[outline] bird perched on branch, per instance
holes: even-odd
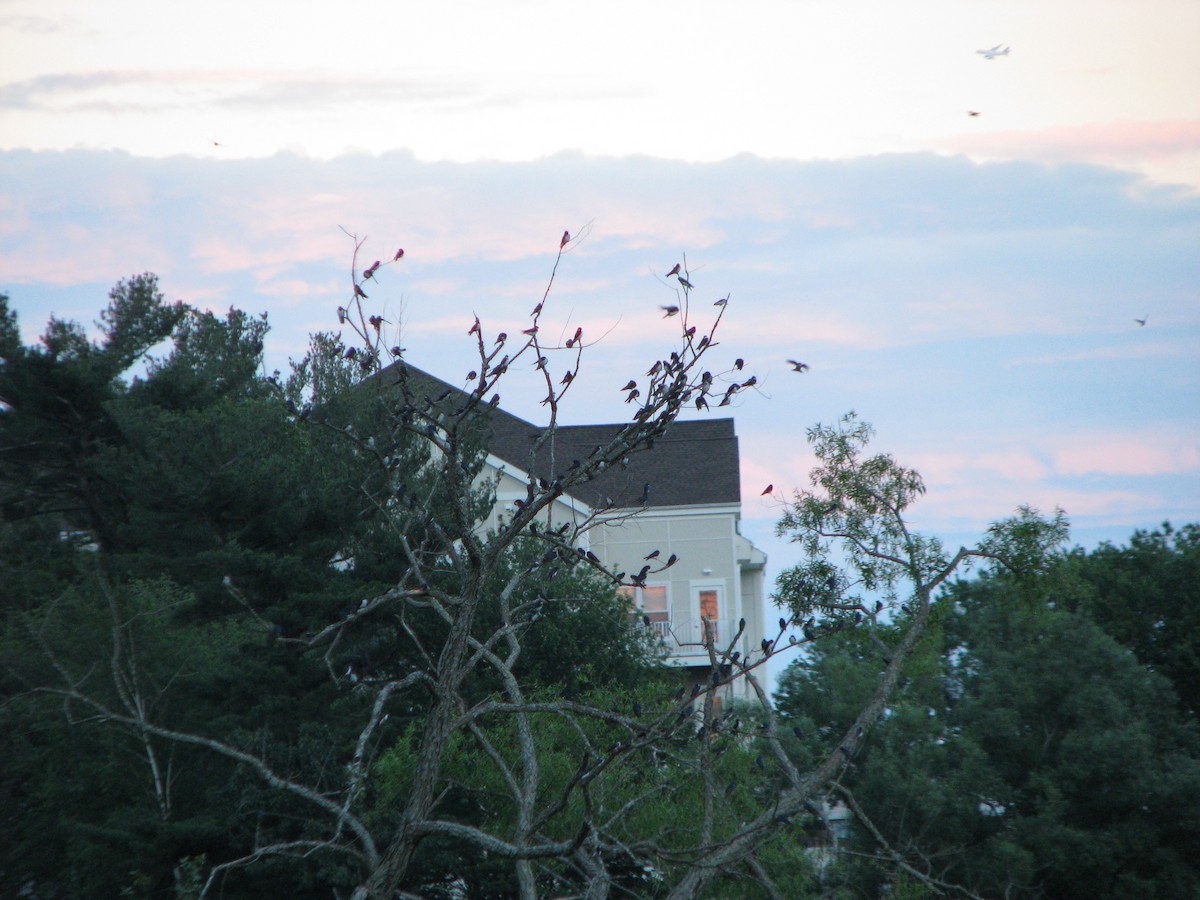
[[[675,276],[679,274],[681,270],[681,265],[677,262],[667,274],[666,277],[670,277]]]

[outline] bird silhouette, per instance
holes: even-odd
[[[664,305],[659,307],[664,311],[664,319],[679,314],[679,307],[674,305]]]
[[[744,359],[740,358],[736,358],[733,365],[734,370],[742,371],[744,364]]]
[[[1142,318],[1135,318],[1134,321],[1140,326],[1144,327],[1148,319],[1148,315]]]
[[[568,230],[564,230],[560,243],[560,250],[569,242],[571,238],[570,234]]]
[[[403,248],[399,248],[396,252],[394,256],[393,261],[397,261],[403,257],[405,252]]]
[[[773,483],[769,485],[762,491],[760,496],[766,496],[770,495],[773,491]]]
[[[968,110],[967,115],[970,117],[978,117],[981,113],[978,111],[972,110]]]
[[[681,265],[677,262],[667,274],[666,277],[675,276],[679,274],[681,270]]]
[[[644,557],[644,560],[651,560],[659,557],[661,550],[656,549]]]
[[[728,302],[728,296],[716,300],[713,305],[719,307],[725,306]]]
[[[685,278],[681,275],[677,276],[679,282],[684,288],[689,290],[693,288],[693,285]]]
[[[667,560],[663,568],[669,568],[675,564],[678,558],[676,554],[672,553]]]
[[[808,364],[791,359],[786,360],[793,367],[793,371],[800,373],[807,371],[810,368]]]

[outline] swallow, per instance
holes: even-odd
[[[403,248],[399,248],[396,252],[394,256],[393,261],[397,261],[403,257],[405,252]]]
[[[364,291],[360,285],[356,283],[355,286],[355,296],[364,299],[368,299],[368,295],[366,295]]]
[[[626,385],[621,388],[622,391],[630,391],[636,388],[636,381],[631,379]]]
[[[494,343],[497,344],[503,343],[507,339],[507,334],[504,332],[500,332],[497,337]]]
[[[570,234],[568,230],[564,230],[560,243],[560,250],[569,242],[571,238]]]
[[[744,364],[744,359],[740,358],[737,358],[733,365],[734,370],[742,371]]]
[[[677,276],[679,282],[685,289],[689,290],[693,288],[693,285],[685,278],[681,275]]]
[[[657,361],[646,374],[648,378],[649,377],[653,377],[658,374],[662,367],[662,361]]]
[[[522,331],[522,333],[531,337],[537,334],[538,328],[536,325]]]
[[[708,402],[702,394],[696,398],[695,402],[695,406],[697,410],[710,408]]]
[[[657,558],[660,554],[660,550],[656,549],[649,554],[643,558],[648,561]]]
[[[808,364],[797,361],[788,358],[787,362],[792,366],[794,372],[801,373],[806,371],[810,368]]]
[[[967,115],[970,117],[978,117],[981,113],[978,111],[972,110],[968,110]]]
[[[681,265],[677,262],[667,274],[666,277],[670,277],[675,276],[679,274],[681,270]]]
[[[339,324],[344,324],[346,320],[347,316],[347,310],[343,307],[339,306],[337,309],[337,315]]]
[[[474,324],[468,332],[469,336],[473,334],[480,333],[481,329],[479,318],[476,316],[474,320]]]
[[[664,305],[660,307],[664,312],[664,319],[679,314],[679,307],[672,305]]]
[[[664,568],[669,568],[677,562],[678,558],[676,554],[672,553],[668,558],[665,564],[664,563]]]
[[[363,271],[363,278],[373,278],[375,272],[381,265],[381,260],[377,260],[369,267]]]
[[[1148,315],[1142,318],[1135,318],[1134,321],[1140,326],[1144,327],[1148,319]]]
[[[773,491],[774,487],[773,483],[769,485],[762,491],[760,496],[766,496],[770,495]]]
[[[742,383],[739,387],[744,388],[751,387],[757,384],[757,376],[751,376],[747,381]]]
[[[574,378],[574,374],[572,371],[568,370],[564,375],[561,381],[560,380],[560,385],[569,385]]]
[[[723,307],[727,304],[729,297],[728,296],[716,300],[713,305],[717,307]]]
[[[368,320],[371,326],[378,332],[380,332],[381,324],[385,322],[380,315],[372,315]]]

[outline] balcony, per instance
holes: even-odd
[[[675,618],[667,621],[651,621],[648,627],[641,618],[636,618],[637,627],[649,630],[661,638],[670,658],[708,657],[705,641],[705,625],[718,649],[724,650],[737,631],[738,621],[730,618],[711,620]],[[744,633],[734,649],[747,653],[748,636]]]

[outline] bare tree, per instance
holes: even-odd
[[[600,899],[620,890],[673,898],[696,898],[718,878],[742,873],[769,896],[781,896],[763,851],[775,837],[820,821],[818,807],[880,716],[928,622],[933,593],[961,565],[977,558],[1030,567],[1062,536],[1062,522],[1044,522],[1029,511],[996,527],[979,547],[946,554],[938,543],[909,532],[904,514],[923,488],[918,476],[886,457],[861,458],[869,431],[854,420],[809,434],[823,465],[814,472],[812,490],[798,493],[780,528],[802,540],[810,561],[780,586],[780,633],[746,656],[736,650],[743,635],[704,635],[711,677],[690,690],[629,704],[618,698],[553,696],[522,681],[519,662],[554,595],[550,586],[559,569],[589,570],[611,586],[637,586],[672,559],[632,575],[609,571],[587,547],[586,535],[614,514],[604,507],[570,519],[557,514],[555,504],[664,436],[685,407],[705,408],[715,377],[706,366],[728,303],[697,304],[691,273],[677,270],[679,299],[666,313],[679,324],[678,341],[626,387],[631,419],[588,455],[565,466],[555,447],[560,411],[581,374],[589,338],[580,330],[562,344],[547,339],[543,323],[557,269],[572,239],[564,232],[546,292],[532,309],[525,329],[491,335],[477,318],[468,329],[479,359],[459,388],[429,395],[429,382],[408,372],[400,346],[388,347],[384,319],[372,313],[367,288],[382,263],[359,268],[356,239],[350,300],[337,314],[358,336],[342,355],[367,378],[357,390],[373,391],[395,440],[391,445],[323,419],[376,461],[379,474],[362,489],[392,527],[405,572],[396,584],[312,635],[284,638],[303,652],[323,654],[331,678],[366,701],[354,749],[336,786],[310,783],[272,765],[267,756],[220,738],[162,726],[136,689],[136,656],[115,610],[112,667],[119,703],[111,703],[89,689],[86,679],[58,665],[59,684],[41,688],[141,736],[156,786],[163,782],[155,742],[187,743],[222,755],[309,809],[311,838],[261,842],[211,869],[202,893],[215,896],[224,873],[268,857],[333,853],[353,860],[361,875],[355,899],[408,897],[423,841],[456,842],[491,859],[509,860],[522,899],[547,893]],[[909,613],[903,637],[888,653],[876,690],[852,726],[814,767],[795,764],[759,676],[768,658],[844,627],[870,628],[883,610],[903,603]],[[498,405],[504,376],[518,365],[536,369],[544,383],[547,420],[529,455],[527,494],[494,531],[482,530],[493,500],[481,478],[481,428]],[[349,636],[386,620],[415,666],[359,671],[338,661]],[[381,763],[398,748],[380,739],[391,710],[422,708],[401,790],[380,793]],[[487,780],[491,807],[473,820],[444,810],[445,796],[469,778]],[[743,678],[758,701],[754,713],[716,703],[719,690]],[[755,383],[740,376],[740,362],[717,373],[727,382],[726,400]],[[415,442],[424,448],[420,474],[396,448]],[[227,590],[253,611],[232,580]],[[471,767],[460,765],[465,748],[470,748]],[[879,607],[866,594],[883,591]]]

